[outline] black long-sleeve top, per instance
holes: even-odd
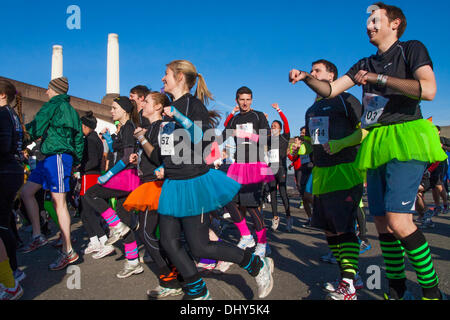
[[[81,175],[91,174],[101,174],[101,166],[104,148],[103,149],[103,144],[97,133],[93,130],[90,134],[85,137],[85,141],[82,160],[80,170]]]

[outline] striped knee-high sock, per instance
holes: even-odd
[[[183,285],[183,290],[185,294],[184,298],[183,299],[187,300],[191,300],[197,298],[199,298],[205,296],[208,292],[206,285],[202,278],[197,275],[187,279]]]
[[[120,219],[112,208],[108,208],[106,211],[101,214],[101,215],[105,220],[109,227],[113,227],[117,225],[120,221]]]
[[[417,274],[417,279],[419,284],[422,288],[424,298],[431,299],[439,299],[441,296],[438,286],[439,280],[433,265],[433,263],[429,246],[422,232],[418,229],[410,235],[400,240],[404,247],[409,260]]]
[[[339,241],[339,237],[337,236],[333,236],[329,237],[326,237],[326,238],[328,245],[329,248],[337,262],[337,263],[340,268],[340,255],[339,251],[340,251]]]
[[[402,298],[406,290],[405,260],[405,251],[400,241],[391,233],[381,233],[379,236],[380,245],[386,269],[386,277],[389,283],[389,294],[391,298],[398,299]]]
[[[343,278],[354,280],[355,276],[358,271],[358,267],[360,246],[356,234],[352,233],[347,233],[342,235],[338,236],[339,240],[339,253],[341,270]]]
[[[137,262],[138,257],[139,257],[137,245],[136,241],[134,241],[130,243],[124,243],[125,252],[125,256],[127,260],[131,261],[136,260]]]

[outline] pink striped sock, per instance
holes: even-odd
[[[106,211],[101,214],[101,215],[105,220],[107,222],[108,226],[113,227],[117,225],[120,221],[120,220],[116,213],[112,208],[108,208]]]
[[[263,230],[257,231],[256,230],[257,239],[257,243],[265,244],[267,242],[266,233],[266,228],[261,229]]]
[[[134,242],[128,244],[126,243],[124,244],[125,250],[125,256],[127,260],[134,260],[138,258],[139,257],[138,252],[137,244],[135,240]]]
[[[246,236],[251,234],[248,228],[245,217],[241,222],[235,223],[234,223],[239,230],[241,235],[242,236]]]

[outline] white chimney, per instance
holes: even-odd
[[[51,76],[51,80],[58,78],[63,76],[63,61],[62,46],[60,45],[53,45],[52,62]]]
[[[119,50],[118,35],[114,33],[110,33],[108,36],[107,55],[107,83],[106,94],[120,94],[119,68]]]

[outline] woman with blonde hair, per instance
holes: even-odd
[[[185,281],[183,283],[184,299],[210,299],[209,291],[197,270],[196,265],[179,241],[182,229],[194,257],[228,261],[238,264],[257,279],[259,298],[267,297],[273,286],[273,261],[269,258],[262,259],[252,253],[223,242],[210,242],[209,238],[210,212],[218,209],[231,202],[240,188],[240,184],[229,178],[219,170],[209,169],[203,157],[203,136],[206,130],[211,128],[208,109],[204,106],[213,98],[204,79],[192,63],[186,60],[175,60],[168,64],[163,79],[164,91],[172,95],[174,99],[172,106],[164,108],[165,118],[160,131],[159,141],[163,167],[158,174],[165,177],[159,201],[161,244]],[[197,86],[194,96],[190,92],[197,82]]]

